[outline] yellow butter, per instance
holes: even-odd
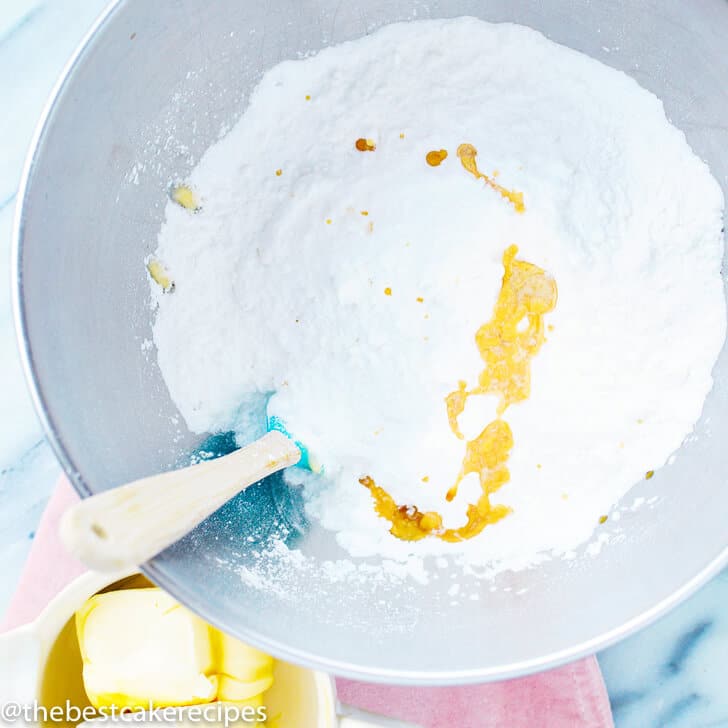
[[[152,588],[128,590],[97,595],[86,602],[76,616],[76,626],[83,663],[83,680],[90,701],[95,707],[115,705],[122,707],[146,706],[151,699],[160,705],[185,705],[213,701],[217,693],[217,680],[212,669],[212,655],[207,625],[195,619],[172,598],[161,590]]]
[[[226,675],[220,675],[218,682],[217,699],[222,701],[238,703],[248,701],[262,695],[266,691],[273,685],[273,674],[250,682],[241,681]]]
[[[272,658],[261,651],[244,643],[210,626],[210,634],[211,648],[215,656],[215,665],[219,673],[224,674],[241,681],[255,681],[270,676],[272,672]]]
[[[157,588],[142,588],[99,594],[88,600],[76,614],[76,628],[83,664],[83,681],[89,700],[94,707],[148,708],[150,703],[157,707],[193,705],[219,700],[257,706],[262,704],[262,693],[273,684],[273,661],[271,657],[220,632],[184,608],[169,595]]]
[[[147,270],[151,278],[162,288],[163,292],[168,293],[174,289],[174,282],[165,268],[162,263],[155,259],[152,259],[147,262]]]
[[[172,200],[185,209],[195,212],[199,210],[200,206],[194,191],[188,185],[178,185],[171,190],[170,195]]]

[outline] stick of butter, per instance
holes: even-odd
[[[273,682],[273,661],[271,657],[220,632],[184,608],[169,595],[157,588],[141,588],[98,594],[88,600],[76,614],[76,628],[83,664],[83,681],[90,702],[94,707],[147,708],[151,702],[155,707],[194,705],[219,700],[257,705],[262,704],[262,694]]]

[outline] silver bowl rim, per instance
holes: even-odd
[[[458,685],[509,679],[547,670],[593,654],[618,642],[650,624],[685,600],[728,565],[728,545],[692,578],[670,595],[616,628],[574,645],[539,657],[491,668],[445,672],[431,671],[401,671],[389,669],[372,669],[298,650],[272,639],[265,638],[240,626],[236,631],[244,641],[280,659],[349,678],[387,684],[431,686]],[[69,480],[81,498],[90,496],[92,491],[75,465],[58,432],[51,412],[45,401],[42,384],[36,373],[27,323],[22,271],[22,255],[26,210],[26,196],[54,110],[59,104],[75,69],[83,62],[86,50],[97,33],[109,23],[115,13],[127,0],[111,0],[82,39],[63,69],[51,92],[35,129],[24,165],[18,190],[11,240],[11,292],[13,317],[21,365],[34,408],[50,445]],[[223,625],[206,614],[204,600],[187,587],[164,574],[152,560],[139,568],[144,574],[198,615],[224,629]]]

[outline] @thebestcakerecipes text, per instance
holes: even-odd
[[[216,702],[186,706],[173,706],[159,707],[150,702],[148,706],[131,708],[112,705],[99,707],[85,706],[76,706],[68,699],[64,704],[48,706],[35,701],[26,704],[17,702],[8,702],[0,704],[0,725],[38,725],[52,723],[66,723],[75,724],[92,721],[96,724],[129,724],[133,725],[162,724],[196,725],[212,724],[228,728],[236,726],[261,724],[269,718],[267,706],[237,705],[233,703]]]

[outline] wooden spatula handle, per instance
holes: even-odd
[[[60,526],[62,540],[70,552],[90,568],[100,571],[108,571],[128,568],[142,564],[182,537],[236,494],[266,476],[298,462],[302,454],[294,442],[279,432],[272,431],[248,446],[217,459],[138,480],[84,499],[65,513]]]

